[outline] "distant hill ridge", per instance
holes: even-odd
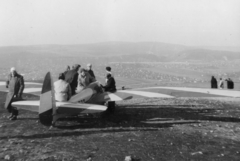
[[[122,62],[127,61],[139,62],[146,61],[162,62],[171,61],[209,61],[224,60],[226,61],[236,59],[240,59],[240,52],[231,51],[223,50],[217,50],[215,46],[214,50],[212,49],[208,49],[196,47],[173,44],[158,42],[105,42],[101,43],[86,44],[64,45],[41,45],[19,46],[14,46],[0,47],[0,58],[9,57],[32,57],[30,56],[51,57],[59,56],[68,57],[98,57],[101,59],[107,58],[108,61],[118,61]]]

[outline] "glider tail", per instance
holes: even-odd
[[[52,82],[51,76],[50,72],[48,72],[45,77],[44,80],[40,97],[39,117],[40,122],[44,125],[50,126],[51,125],[53,120],[53,116],[56,112],[56,106],[54,94]]]

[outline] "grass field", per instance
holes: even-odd
[[[240,156],[240,124],[239,99],[229,98],[199,99],[200,98],[158,99],[134,99],[118,103],[115,113],[111,115],[92,115],[62,119],[57,122],[57,128],[50,129],[38,123],[38,115],[29,111],[20,110],[19,120],[13,121],[9,121],[6,117],[9,115],[3,107],[3,103],[5,100],[5,93],[0,93],[0,99],[2,103],[0,109],[0,160],[21,160],[25,161],[30,160],[55,160],[112,161],[116,160],[123,161],[126,156],[131,156],[132,160],[138,161],[183,160],[239,160]],[[37,99],[32,96],[31,99]]]

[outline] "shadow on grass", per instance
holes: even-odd
[[[13,138],[22,139],[37,139],[42,138],[59,137],[76,136],[86,135],[97,134],[103,133],[120,132],[138,131],[155,131],[158,129],[126,129],[122,128],[120,129],[98,129],[83,131],[76,131],[60,132],[62,133],[57,132],[45,133],[39,134],[25,135],[7,136],[0,137],[0,140],[9,139],[15,139]]]
[[[19,118],[19,116],[17,120],[37,120],[35,121],[40,120],[36,117],[37,118],[21,118],[23,117]]]
[[[126,109],[126,112],[130,113],[134,113],[134,111],[136,111],[142,113],[142,118],[147,119],[150,117],[154,117],[158,116],[160,118],[169,118],[185,120],[206,121],[213,121],[232,122],[240,122],[240,118],[215,116],[217,110],[220,110],[218,109],[208,108],[194,109],[190,107],[199,107],[199,105],[171,105],[173,106],[167,105],[168,106],[160,105],[135,105],[131,106],[131,108],[127,108],[124,107],[129,107],[129,106],[122,107]]]
[[[65,118],[58,121],[57,127],[60,129],[65,129],[96,128],[121,127],[137,127],[135,128],[142,127],[163,128],[170,127],[177,124],[184,124],[197,123],[203,121],[210,121],[233,122],[240,122],[240,118],[214,116],[216,109],[211,109],[207,108],[201,109],[195,109],[189,108],[184,105],[175,106],[163,106],[155,105],[157,106],[149,105],[131,105],[131,108],[126,108],[127,106],[122,106],[116,110],[114,114],[108,114],[102,115],[98,117],[74,118]],[[76,123],[73,125],[70,124],[66,125],[66,121],[72,121]],[[189,106],[193,108],[193,105]]]
[[[0,140],[10,138],[22,138],[26,139],[43,138],[56,137],[75,136],[92,134],[103,133],[121,132],[134,131],[154,131],[160,128],[166,128],[174,126],[172,125],[183,124],[198,123],[202,121],[211,121],[234,122],[240,122],[240,118],[214,116],[214,115],[218,109],[207,108],[203,108],[199,109],[200,105],[125,105],[123,106],[117,107],[114,114],[106,114],[106,113],[94,115],[89,115],[86,117],[71,117],[59,119],[56,124],[58,129],[58,132],[51,131],[41,134],[36,134],[25,136],[21,135],[13,136],[6,136],[0,137]],[[37,115],[36,118],[19,118],[19,120],[37,120]],[[65,130],[76,130],[74,131],[63,131]],[[80,129],[77,132],[76,129]]]

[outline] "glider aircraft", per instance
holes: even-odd
[[[199,88],[172,87],[152,87],[140,88],[132,90],[118,90],[114,93],[108,92],[99,92],[99,83],[97,82],[92,83],[87,87],[79,93],[71,97],[69,101],[65,102],[61,102],[55,101],[53,85],[50,72],[49,71],[46,75],[41,88],[25,88],[23,93],[28,93],[38,95],[40,91],[40,100],[35,101],[31,100],[23,100],[12,103],[12,106],[22,109],[38,112],[40,121],[43,125],[50,126],[50,125],[54,126],[57,120],[64,117],[82,114],[97,113],[105,111],[110,107],[102,105],[107,102],[114,101],[121,101],[133,98],[145,97],[146,98],[163,98],[186,97],[240,97],[240,91]],[[1,86],[5,86],[5,82],[0,82],[0,89],[2,91],[7,92],[7,90],[1,88]],[[25,85],[42,85],[38,83],[26,82]]]

